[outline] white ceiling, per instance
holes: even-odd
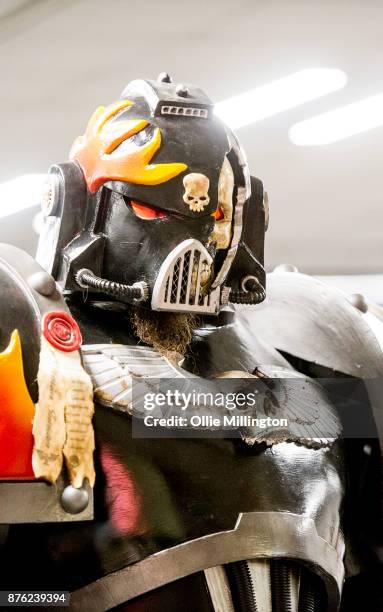
[[[65,160],[72,141],[83,129],[94,107],[116,100],[127,81],[138,77],[155,78],[160,71],[169,71],[177,81],[198,83],[216,101],[303,69],[317,66],[342,68],[348,74],[349,83],[343,90],[238,131],[238,135],[247,153],[252,172],[263,180],[270,196],[271,220],[266,253],[268,267],[287,260],[305,271],[329,273],[383,272],[383,127],[332,145],[315,148],[296,147],[288,141],[288,128],[295,122],[344,104],[383,91],[382,50],[383,3],[379,0],[267,0],[196,0],[185,2],[173,0],[144,0],[137,2],[118,0],[0,0],[0,161],[0,182],[29,172],[44,172],[51,163]]]

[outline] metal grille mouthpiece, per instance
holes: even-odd
[[[211,314],[218,313],[220,306],[220,286],[209,292],[207,289],[210,278],[213,259],[204,246],[198,241],[194,239],[187,239],[175,247],[166,258],[161,266],[153,291],[151,304],[153,310],[160,310],[179,312],[189,312],[201,314]]]

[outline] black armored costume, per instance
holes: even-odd
[[[383,372],[382,351],[363,314],[341,293],[289,268],[276,270],[266,278],[263,263],[264,236],[268,221],[267,197],[260,180],[250,176],[245,156],[232,132],[214,115],[212,102],[197,87],[174,84],[166,73],[156,81],[135,80],[127,86],[118,102],[96,110],[85,131],[74,143],[69,162],[51,166],[42,203],[44,219],[36,260],[14,247],[0,244],[0,387],[0,441],[4,448],[0,460],[1,585],[3,589],[70,590],[72,610],[187,611],[327,612],[380,609],[380,447],[379,394],[369,393],[363,380],[378,380]],[[231,437],[182,437],[140,438],[132,435],[132,380],[191,377],[212,381],[253,377],[273,389],[273,381],[294,381],[285,393],[283,408],[292,422],[281,433],[236,431]],[[344,408],[348,402],[367,413],[369,438],[342,439],[343,413],[330,398],[333,390]],[[339,380],[347,381],[348,398],[336,391]],[[16,403],[8,386],[10,376],[19,390]],[[93,386],[93,438],[90,380]],[[36,407],[33,428],[30,424],[33,403]]]

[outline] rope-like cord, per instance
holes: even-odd
[[[81,269],[76,274],[75,278],[78,285],[83,288],[92,288],[120,299],[131,301],[145,301],[148,297],[148,285],[143,281],[128,285],[104,279],[95,275],[89,269]]]
[[[229,297],[229,301],[233,303],[252,305],[258,304],[265,300],[266,296],[266,291],[262,288],[258,289],[260,290],[254,291],[231,291]]]

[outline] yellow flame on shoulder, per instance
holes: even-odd
[[[19,333],[17,329],[12,332],[8,347],[0,354],[0,400],[2,413],[12,411],[13,416],[13,420],[21,419],[24,423],[28,423],[29,430],[34,413],[34,405],[28,391],[24,377],[22,353]]]
[[[154,155],[161,145],[161,130],[157,127],[150,142],[129,152],[116,150],[119,145],[128,138],[136,134],[149,125],[149,121],[142,119],[127,119],[111,122],[110,120],[134,104],[128,100],[120,100],[106,107],[101,106],[96,109],[89,122],[84,135],[78,137],[73,144],[70,154],[70,158],[76,160],[82,169],[90,192],[94,194],[105,181],[114,180],[146,185],[156,185],[168,181],[187,169],[187,165],[183,163],[172,163],[150,164]]]
[[[0,475],[5,476],[18,476],[33,477],[31,461],[33,441],[32,436],[32,424],[35,408],[27,387],[24,376],[21,344],[18,331],[14,329],[8,347],[0,355]]]

